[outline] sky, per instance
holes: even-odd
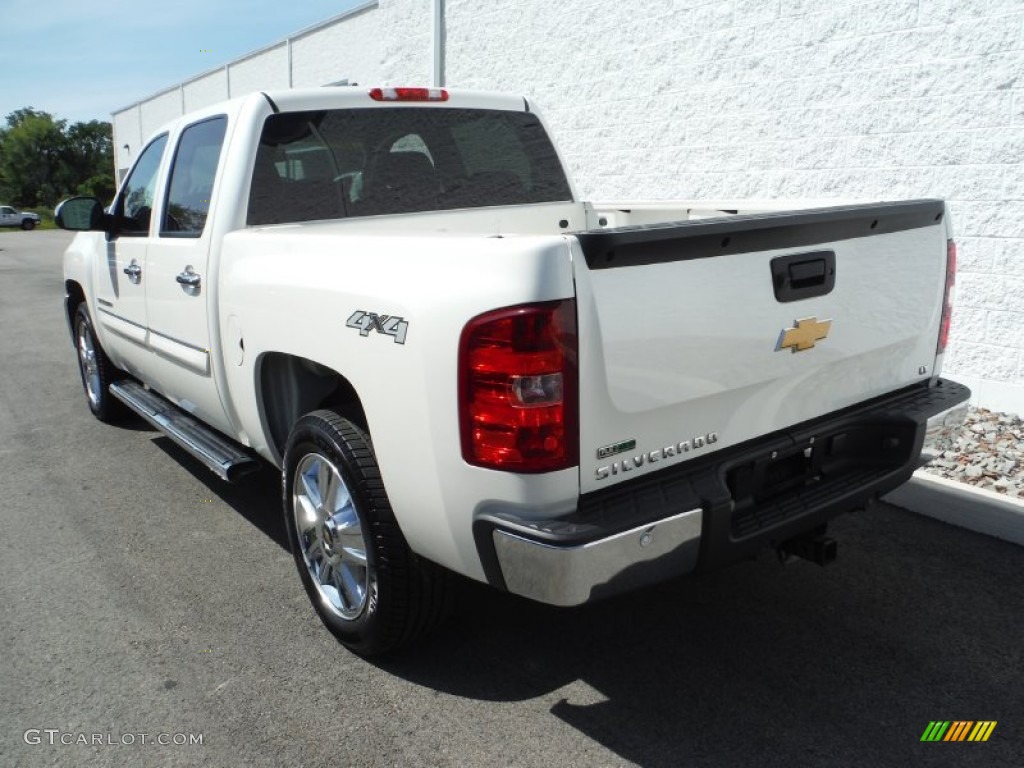
[[[298,31],[364,4],[365,0],[166,0],[157,3],[122,0],[48,0],[36,3],[12,0],[0,1],[0,122],[16,109],[31,107],[70,121],[110,120],[112,112],[196,75],[221,66],[253,50],[280,41]]]

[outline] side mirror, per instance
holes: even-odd
[[[59,228],[72,231],[110,231],[110,217],[104,212],[102,204],[99,200],[93,197],[73,197],[60,202],[55,210],[55,223]]]

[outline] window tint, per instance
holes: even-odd
[[[183,237],[199,237],[203,231],[210,205],[210,199],[225,133],[227,117],[219,116],[187,127],[183,132],[176,151],[171,171],[167,201],[161,235]]]
[[[555,151],[535,114],[511,111],[396,107],[271,114],[264,125],[250,187],[248,224],[256,225],[394,213],[571,200],[571,192]]]
[[[523,184],[530,185],[530,163],[516,134],[508,124],[484,117],[477,120],[453,126],[452,133],[468,175],[480,173],[508,171],[513,172]]]
[[[143,150],[124,187],[115,205],[115,213],[118,235],[138,236],[148,234],[158,170],[167,141],[166,134],[155,139]]]

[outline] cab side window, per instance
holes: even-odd
[[[116,219],[117,233],[122,236],[146,236],[149,230],[158,171],[167,141],[167,135],[164,134],[153,141],[144,149],[129,176],[115,204],[114,213]]]
[[[175,153],[171,171],[165,211],[160,236],[177,237],[200,237],[203,231],[210,206],[210,199],[225,135],[227,120],[226,116],[218,116],[187,127],[183,132]]]

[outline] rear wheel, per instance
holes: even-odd
[[[78,305],[75,315],[75,341],[80,374],[90,410],[97,419],[106,422],[116,421],[124,412],[122,405],[110,393],[108,388],[110,383],[120,378],[121,374],[106,355],[94,333],[93,326],[84,302]]]
[[[322,621],[343,644],[362,656],[382,654],[413,642],[438,624],[449,611],[450,573],[413,553],[407,545],[391,509],[367,433],[335,411],[321,410],[300,418],[291,432],[286,449],[283,473],[284,518],[297,568],[307,593]]]

